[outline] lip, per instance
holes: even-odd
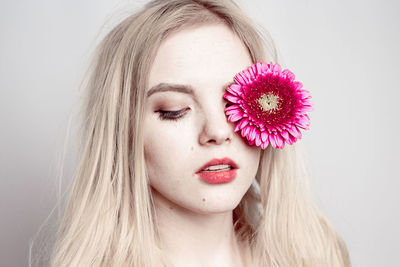
[[[210,184],[215,184],[226,183],[232,181],[236,176],[236,171],[238,168],[237,164],[232,160],[231,159],[226,157],[227,158],[217,159],[213,159],[204,165],[196,172],[200,177],[200,179]],[[215,171],[201,172],[208,167],[214,165],[229,165],[233,167],[232,169],[225,171]]]

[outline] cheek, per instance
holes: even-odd
[[[146,165],[150,178],[160,177],[164,174],[167,175],[178,171],[184,166],[185,159],[189,158],[189,154],[193,145],[193,137],[190,131],[185,130],[180,127],[174,126],[174,122],[161,122],[149,121],[144,128],[144,148]]]
[[[252,163],[256,162],[258,166],[258,164],[261,154],[263,150],[259,147],[249,145],[246,139],[242,137],[239,133],[235,132],[233,135],[233,139],[238,153],[242,154],[245,157],[250,161],[247,162],[252,162]]]
[[[246,162],[246,174],[250,176],[251,177],[255,177],[256,173],[257,173],[261,156],[262,150],[258,147],[250,146],[244,143],[241,143],[241,149],[243,157],[243,161]]]

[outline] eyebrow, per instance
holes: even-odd
[[[156,93],[165,92],[175,92],[187,94],[193,96],[195,96],[194,90],[192,86],[188,85],[179,84],[163,83],[159,83],[151,88],[147,93],[147,97],[149,97],[154,94]],[[223,92],[230,84],[231,86],[232,82],[227,82],[222,88]]]
[[[187,94],[193,96],[194,96],[194,92],[193,88],[189,85],[174,84],[166,83],[159,83],[151,88],[147,93],[147,97],[149,97],[154,94],[156,93],[163,92],[177,92]]]

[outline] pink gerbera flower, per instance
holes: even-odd
[[[302,135],[299,128],[306,130],[309,128],[310,120],[306,112],[313,110],[312,106],[311,97],[307,90],[302,89],[302,83],[295,81],[295,77],[293,73],[287,69],[282,71],[278,64],[268,64],[261,62],[251,65],[248,69],[237,74],[234,78],[235,83],[226,88],[227,93],[224,94],[224,98],[232,104],[224,109],[229,122],[236,122],[234,130],[236,132],[240,131],[242,136],[245,137],[250,145],[260,146],[262,149],[266,149],[269,143],[275,148],[283,148],[285,142],[291,145],[299,139],[301,139]]]

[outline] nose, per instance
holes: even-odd
[[[233,128],[227,120],[225,115],[223,111],[208,113],[204,118],[202,125],[201,131],[199,137],[199,143],[202,145],[221,145],[225,143],[230,143],[232,139],[233,132]]]

